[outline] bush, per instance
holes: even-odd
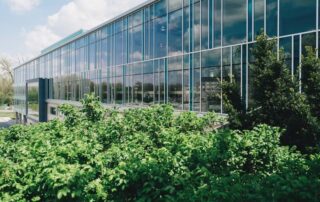
[[[101,117],[105,112],[94,98],[87,97],[84,107],[80,110],[64,105],[65,121],[56,120],[31,126],[16,126],[0,131],[0,201],[288,201],[318,201],[320,194],[320,155],[305,156],[294,150],[280,146],[279,138],[282,130],[265,125],[261,125],[251,130],[241,132],[214,128],[223,120],[212,113],[201,118],[190,112],[174,115],[172,106],[154,106],[147,109],[134,109],[119,113],[115,111],[108,111],[106,120]]]

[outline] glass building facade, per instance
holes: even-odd
[[[221,93],[219,82],[230,79],[231,74],[239,86],[240,93],[247,106],[250,105],[250,73],[248,67],[252,61],[251,48],[255,42],[255,37],[262,32],[277,39],[278,47],[284,49],[288,67],[292,70],[292,74],[296,73],[306,46],[319,47],[319,0],[188,0],[162,0],[158,1],[149,1],[138,7],[98,27],[93,29],[54,49],[43,53],[38,57],[14,69],[15,81],[15,108],[18,113],[26,114],[26,82],[31,79],[40,78],[51,79],[50,92],[50,100],[65,101],[78,101],[83,98],[85,94],[94,93],[100,97],[102,102],[108,105],[128,106],[170,103],[178,110],[188,110],[200,112],[214,111],[218,113],[223,113],[223,103],[216,95]]]

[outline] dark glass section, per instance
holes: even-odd
[[[221,45],[221,5],[221,0],[214,0],[214,9],[213,7],[214,13],[213,12],[214,21],[213,19],[214,23],[213,27],[214,31],[214,47],[220,47]]]
[[[189,69],[190,69],[189,55],[184,55],[183,58],[183,110],[189,110],[190,106],[190,73]]]
[[[302,35],[302,55],[306,56],[307,52],[306,51],[306,47],[312,47],[315,51],[316,47],[316,33],[308,33],[310,34],[306,34]]]
[[[255,0],[254,3],[254,35],[255,33],[254,38],[255,38],[263,32],[264,26],[264,1],[266,0]]]
[[[195,53],[192,57],[192,73],[192,110],[195,111],[200,111],[200,99],[201,101],[200,94],[201,89],[200,66],[200,55],[199,53]]]
[[[182,105],[183,89],[182,85],[183,77],[182,73],[183,57],[181,56],[176,56],[178,57],[173,57],[168,59],[168,99],[169,103],[172,103],[175,108],[181,110],[182,110]]]
[[[183,48],[184,53],[189,53],[190,51],[190,47],[189,43],[190,39],[190,9],[189,7],[185,7],[183,10]]]
[[[222,81],[229,82],[231,81],[232,74],[232,61],[231,63],[232,57],[232,47],[227,47],[229,48],[224,48],[222,51],[222,71],[221,73],[222,77]],[[225,113],[224,107],[225,109],[224,103],[222,103],[222,113]],[[218,89],[221,91],[222,93],[222,89]]]
[[[141,104],[142,102],[142,96],[143,92],[142,91],[143,79],[142,68],[142,64],[140,63],[138,63],[133,65],[133,77],[132,75],[133,83],[133,103],[137,104]]]
[[[308,31],[316,29],[316,0],[281,0],[280,3],[280,35],[286,35],[295,33]]]
[[[163,104],[165,99],[165,78],[165,63],[164,63],[165,61],[161,59],[162,60],[155,60],[154,63],[154,80],[155,98],[155,103],[159,104]]]
[[[143,74],[144,72],[143,81],[144,79],[143,88],[143,102],[149,104],[149,103],[153,103],[154,99],[154,86],[153,82],[154,76],[153,71],[154,73],[153,66],[153,61],[149,61],[144,63],[144,67]]]
[[[27,101],[28,107],[28,115],[35,116],[35,117],[39,117],[39,82],[34,82],[32,83],[28,83]]]
[[[290,71],[292,70],[292,37],[284,37],[286,38],[281,38],[279,41],[280,50],[281,48],[283,51],[287,66]]]
[[[253,16],[253,0],[248,0],[248,32],[247,30],[248,34],[248,41],[252,41],[253,35],[252,31],[253,29],[253,24],[252,20]]]
[[[204,50],[209,48],[209,12],[208,8],[209,4],[208,0],[201,0],[201,49]]]
[[[267,5],[266,10],[266,32],[269,37],[273,37],[277,35],[277,19],[278,7],[277,0],[266,0]]]
[[[209,6],[209,12],[208,16],[209,20],[208,18],[209,24],[209,48],[211,49],[213,46],[213,12],[214,14],[213,7],[213,0],[209,0],[208,2]]]
[[[169,15],[169,38],[168,36],[169,43],[168,41],[169,49],[169,56],[182,54],[182,10],[177,10]]]
[[[298,68],[300,64],[300,37],[298,36],[294,36],[294,60],[293,73],[294,75],[298,75]]]
[[[223,45],[228,45],[240,43],[245,41],[246,37],[246,0],[240,0],[236,1],[232,0],[224,0],[223,9]]]
[[[201,58],[202,64],[201,85],[202,85],[201,89],[202,93],[201,95],[202,105],[201,103],[202,108],[201,111],[208,111],[221,112],[221,102],[219,98],[218,98],[221,91],[219,85],[221,78],[221,50],[219,49],[215,49],[217,50],[203,52]]]

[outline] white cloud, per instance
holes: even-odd
[[[40,4],[40,0],[7,0],[7,2],[11,10],[18,12],[28,11],[31,10]]]
[[[147,1],[145,0],[91,0],[73,0],[61,7],[59,11],[52,15],[48,16],[46,24],[39,26],[34,27],[34,29],[26,33],[25,42],[26,46],[32,51],[38,51],[47,47],[56,41],[80,29],[90,29],[116,16],[141,3]]]
[[[42,49],[59,40],[61,38],[45,26],[37,26],[31,31],[26,33],[25,36],[25,45],[31,53],[39,53]]]

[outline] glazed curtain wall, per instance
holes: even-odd
[[[223,112],[223,104],[217,96],[221,93],[218,83],[224,80],[229,80],[232,75],[238,84],[242,96],[247,105],[251,103],[250,94],[250,73],[248,69],[251,59],[250,49],[256,36],[264,31],[271,37],[277,37],[279,46],[285,49],[288,67],[295,74],[298,68],[305,45],[311,45],[318,48],[318,12],[319,0],[171,0],[162,0],[151,4],[98,29],[83,37],[15,69],[15,103],[17,108],[24,110],[25,81],[34,78],[53,78],[53,99],[79,101],[84,94],[92,92],[101,97],[102,102],[108,104],[143,105],[162,103],[172,103],[177,110],[212,111]]]

